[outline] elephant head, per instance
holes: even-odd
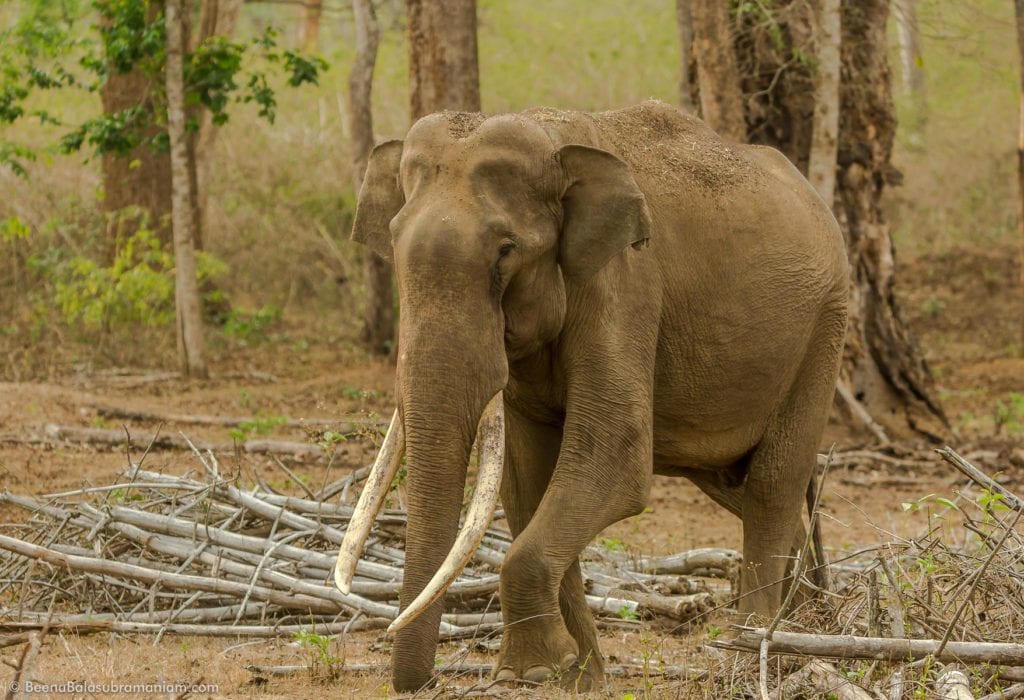
[[[395,690],[415,690],[428,681],[432,673],[442,607],[438,600],[480,541],[496,502],[502,449],[501,438],[488,437],[493,457],[483,458],[477,492],[463,531],[458,530],[469,457],[478,429],[501,425],[502,393],[517,362],[534,355],[560,335],[566,316],[567,298],[574,286],[586,284],[608,261],[628,247],[642,245],[649,238],[650,218],[645,200],[625,163],[606,151],[582,145],[560,145],[536,122],[519,114],[481,119],[475,115],[443,112],[417,121],[404,142],[390,141],[374,148],[359,196],[353,238],[394,263],[402,308],[396,383],[398,407],[390,435],[339,556],[338,585],[346,591],[364,538],[404,449],[408,459],[408,526],[400,618],[394,646],[393,679]]]

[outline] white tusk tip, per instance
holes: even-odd
[[[349,577],[348,579],[339,573],[337,569],[335,569],[334,576],[335,584],[339,591],[347,596],[351,591],[351,581]]]

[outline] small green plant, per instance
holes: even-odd
[[[634,606],[624,605],[615,612],[621,619],[631,621],[638,620],[639,616]]]
[[[707,625],[707,633],[709,640],[713,641],[720,637],[723,632],[722,628],[712,624]]]
[[[1024,435],[1024,393],[1013,392],[1009,394],[1008,401],[996,400],[994,409],[995,429],[998,435],[1004,428],[1009,435]]]
[[[243,442],[253,435],[263,436],[268,435],[277,427],[287,422],[287,419],[281,416],[269,415],[259,416],[250,421],[245,421],[241,423],[235,428],[229,429],[229,435],[234,441]]]
[[[326,451],[332,451],[339,443],[347,442],[348,438],[346,434],[328,430],[324,430],[319,435],[317,439],[317,444]]]
[[[921,304],[921,309],[924,314],[930,318],[934,319],[938,317],[945,308],[945,303],[933,293]]]
[[[309,652],[310,660],[310,676],[315,680],[335,680],[341,670],[342,660],[330,653],[329,647],[332,637],[318,634],[314,632],[299,631],[292,634],[302,647]]]
[[[904,512],[916,512],[923,509],[927,509],[932,502],[954,510],[959,510],[959,507],[951,500],[947,498],[937,496],[933,493],[920,497],[914,501],[901,503],[901,507]]]
[[[281,317],[281,309],[275,306],[264,306],[251,313],[241,311],[234,309],[228,311],[223,321],[222,329],[225,335],[243,346],[255,345],[267,338],[266,330]]]
[[[359,400],[377,397],[379,392],[354,386],[346,386],[341,389],[341,395],[345,398],[351,400]]]
[[[600,539],[601,546],[607,551],[612,552],[621,552],[625,550],[625,543],[620,539],[616,537],[608,537]]]

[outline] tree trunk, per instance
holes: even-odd
[[[306,0],[302,19],[299,25],[297,44],[304,53],[315,53],[319,51],[320,26],[323,8],[323,0]]]
[[[894,12],[897,28],[902,75],[901,73],[903,92],[910,94],[923,94],[925,87],[921,43],[917,12],[917,0],[894,0],[895,4]]]
[[[744,115],[743,101],[740,89],[740,77],[731,30],[729,3],[716,0],[696,0],[690,4],[700,97],[701,116],[705,122],[721,135],[736,142],[744,142],[747,136]]]
[[[1021,242],[1021,265],[1020,280],[1022,293],[1024,293],[1024,0],[1015,0],[1015,7],[1019,50],[1021,58],[1020,63],[1021,87],[1019,123],[1018,158],[1018,179],[1021,207],[1019,218],[1019,227]],[[1024,341],[1024,319],[1022,319],[1022,341]]]
[[[817,68],[815,76],[815,87],[814,112],[808,170],[808,179],[831,209],[834,205],[834,200],[839,117],[840,41],[841,34],[840,0],[817,0],[815,11],[815,42],[817,46]]]
[[[481,107],[478,66],[476,0],[406,0],[410,53],[410,112],[413,120],[438,110],[480,111]]]
[[[842,209],[853,278],[853,296],[843,374],[871,415],[892,433],[906,432],[906,428],[936,439],[949,428],[943,411],[934,397],[934,384],[931,372],[894,299],[895,255],[889,228],[880,203],[887,185],[899,184],[902,175],[890,164],[896,127],[890,84],[886,29],[889,10],[889,0],[844,0],[842,20],[843,42],[843,72],[840,89],[841,98],[839,155]]]
[[[678,85],[680,106],[689,113],[696,113],[696,105],[691,87],[692,79],[696,64],[693,59],[693,22],[691,12],[691,0],[676,0],[676,9],[677,27],[680,44],[680,76]]]
[[[165,247],[169,247],[171,239],[170,216],[171,211],[170,158],[168,153],[158,152],[145,142],[125,156],[109,153],[102,156],[102,175],[104,194],[102,205],[105,212],[114,213],[135,205],[143,211],[143,217],[148,218],[148,227],[156,233]],[[100,90],[103,113],[111,114],[140,104],[146,114],[145,120],[154,124],[154,91],[159,92],[161,76],[149,76],[137,68],[123,74],[112,71]],[[114,226],[106,246],[105,257],[111,261],[122,242],[120,237],[132,235],[144,222],[139,217],[125,213],[122,219]],[[162,8],[156,2],[149,6],[147,21],[154,21]],[[147,140],[157,135],[161,128],[153,125],[144,134]]]
[[[930,370],[894,299],[895,257],[889,228],[880,203],[886,187],[900,183],[900,173],[890,164],[896,124],[891,92],[886,35],[890,0],[841,0],[841,23],[836,215],[846,236],[851,269],[850,321],[841,377],[848,392],[892,438],[912,434],[937,437],[949,427],[934,394],[934,385]],[[809,63],[791,60],[795,54],[813,55],[815,19],[806,1],[788,0],[774,3],[770,20],[752,13],[739,17],[735,35],[744,93],[749,142],[771,145],[783,151],[805,174],[809,172],[817,87]]]
[[[192,154],[190,176],[193,181],[195,196],[195,208],[194,213],[197,249],[201,249],[207,228],[209,190],[208,186],[212,151],[219,129],[213,123],[209,110],[201,106],[194,108],[199,113],[194,115],[199,123],[198,131],[189,135],[189,148]],[[243,0],[203,0],[201,8],[198,28],[191,43],[193,51],[213,36],[232,37],[236,26]]]
[[[167,59],[165,69],[167,105],[167,125],[170,143],[172,202],[172,222],[176,277],[177,337],[182,374],[188,377],[204,378],[208,375],[202,352],[202,322],[195,264],[194,197],[186,130],[183,66],[184,43],[182,0],[166,0]]]
[[[379,42],[379,29],[371,0],[352,0],[356,33],[356,56],[349,78],[348,109],[352,139],[353,181],[356,193],[360,190],[368,158],[373,145],[373,129],[371,99],[373,74]],[[392,273],[390,264],[368,249],[364,253],[364,271],[366,282],[366,304],[361,338],[371,353],[382,355],[388,355],[394,344],[394,318]]]

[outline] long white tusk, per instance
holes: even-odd
[[[405,441],[403,425],[396,409],[389,425],[384,441],[372,466],[367,481],[355,507],[339,551],[334,573],[336,586],[343,593],[348,594],[351,589],[351,583],[366,540],[391,484],[398,470],[405,448]]]
[[[497,503],[503,468],[505,438],[503,396],[500,390],[486,406],[478,424],[479,462],[476,488],[466,514],[465,521],[448,556],[427,585],[408,607],[393,621],[387,631],[392,633],[404,627],[430,607],[442,595],[461,573],[477,548],[491,522]]]

